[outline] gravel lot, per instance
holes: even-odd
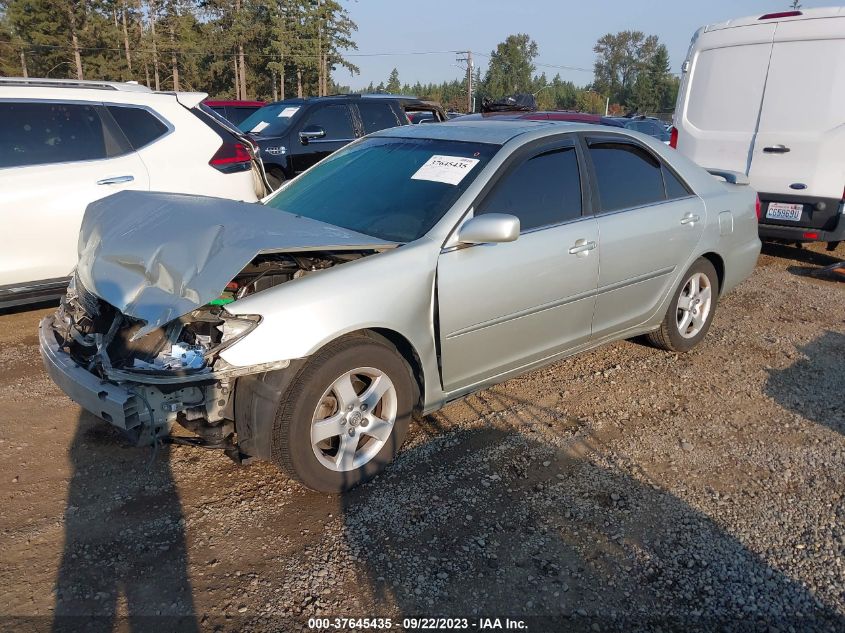
[[[158,453],[125,447],[115,433],[60,394],[42,371],[36,343],[36,324],[49,308],[0,315],[0,587],[0,629],[48,630],[55,615],[99,616],[92,620],[62,618],[59,625],[94,630],[128,629],[127,615],[143,630],[298,630],[314,615],[400,618],[404,616],[527,617],[531,630],[845,630],[845,284],[806,276],[811,269],[845,258],[845,245],[836,254],[767,245],[754,276],[721,302],[706,344],[687,356],[664,353],[634,342],[619,343],[520,377],[452,405],[414,428],[397,463],[385,475],[341,498],[313,493],[281,477],[270,464],[237,467],[220,453],[184,447],[163,448]]]

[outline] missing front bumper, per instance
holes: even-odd
[[[168,433],[177,416],[176,412],[156,410],[150,405],[148,396],[139,390],[100,379],[76,363],[72,357],[61,349],[55,337],[51,317],[46,317],[39,325],[39,342],[42,359],[48,375],[66,395],[83,408],[137,439],[138,443],[145,443]]]

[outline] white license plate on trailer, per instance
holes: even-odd
[[[786,221],[800,221],[803,210],[803,204],[794,204],[773,202],[769,204],[766,215],[767,219]]]

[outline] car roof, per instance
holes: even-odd
[[[461,118],[433,125],[408,125],[385,129],[375,133],[370,136],[401,138],[416,138],[438,140],[449,140],[486,143],[502,145],[513,138],[522,134],[547,128],[558,128],[567,124],[550,121],[504,120],[495,122],[482,120],[462,121]],[[572,123],[574,132],[582,127]]]
[[[615,127],[625,127],[614,118],[596,114],[579,112],[561,111],[503,111],[501,112],[475,113],[463,116],[463,120],[492,120],[496,121],[519,120],[561,121],[609,125]]]
[[[263,101],[235,100],[205,100],[203,103],[210,106],[216,106],[221,107],[225,106],[256,107],[261,107],[267,104]]]
[[[265,105],[298,104],[318,103],[323,101],[344,100],[394,100],[404,104],[437,105],[433,103],[425,101],[415,96],[390,94],[381,93],[379,94],[337,94],[322,96],[289,98],[289,99],[265,103]]]

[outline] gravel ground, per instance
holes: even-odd
[[[342,497],[315,494],[280,476],[270,464],[237,467],[219,453],[177,446],[152,452],[129,448],[107,427],[68,401],[46,378],[37,353],[36,324],[49,308],[0,315],[0,539],[0,629],[39,630],[58,628],[141,630],[295,630],[307,628],[309,617],[389,617],[426,616],[469,617],[471,630],[481,617],[524,617],[532,632],[560,630],[702,630],[845,631],[845,283],[808,277],[807,272],[836,260],[821,250],[767,246],[754,276],[722,301],[706,343],[688,356],[665,353],[634,342],[621,342],[528,374],[454,404],[416,425],[396,464],[376,480]]]

